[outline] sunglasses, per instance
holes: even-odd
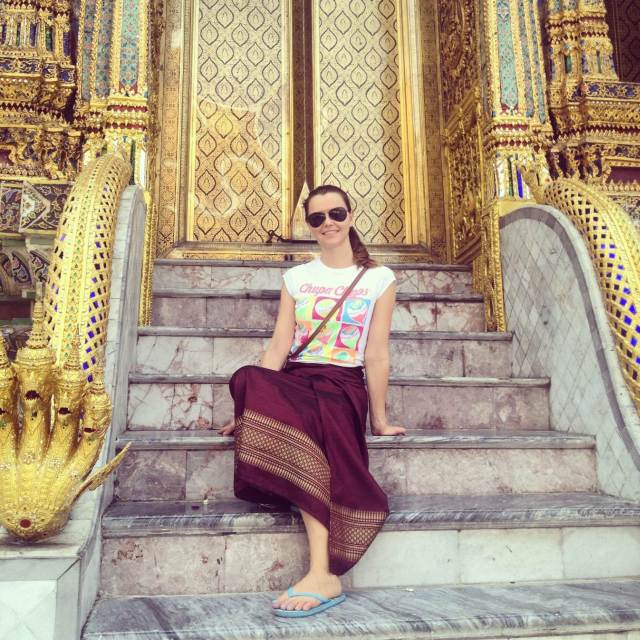
[[[307,223],[313,228],[319,228],[325,221],[327,216],[332,220],[338,222],[342,222],[346,220],[348,213],[347,209],[342,207],[337,207],[325,212],[315,212],[306,217]]]

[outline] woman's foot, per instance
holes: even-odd
[[[338,596],[342,593],[342,587],[339,577],[333,574],[313,574],[309,573],[302,579],[292,587],[293,591],[300,592],[315,593],[327,598],[334,598]],[[286,591],[273,602],[273,608],[277,608],[287,610],[308,610],[320,604],[319,599],[303,596],[289,597]]]

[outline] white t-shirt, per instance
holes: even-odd
[[[313,340],[293,361],[352,366],[363,366],[367,338],[375,302],[395,279],[393,271],[384,265],[369,269],[320,333]],[[295,301],[296,329],[292,351],[305,342],[340,298],[356,276],[361,267],[355,265],[344,268],[331,268],[324,265],[319,257],[309,262],[289,269],[283,275],[285,286]]]

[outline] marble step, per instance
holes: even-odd
[[[576,435],[553,431],[523,432],[508,430],[489,432],[446,432],[436,433],[414,432],[404,437],[368,437],[370,468],[373,475],[389,495],[429,495],[433,494],[472,495],[511,493],[578,491],[593,491],[597,485],[595,461],[595,440],[590,436]],[[219,436],[216,432],[151,432],[129,431],[118,438],[117,445],[119,449],[129,442],[133,445],[117,472],[115,492],[119,499],[131,501],[225,499],[233,497],[233,438]]]
[[[156,288],[154,292],[153,309],[153,324],[163,326],[202,327],[215,327],[231,329],[272,329],[276,318],[280,294],[278,290],[245,290],[185,289],[164,289]],[[397,295],[397,301],[392,320],[392,329],[396,331],[484,331],[484,308],[481,295],[470,293],[402,293]]]
[[[222,290],[243,290],[280,289],[282,285],[282,272],[301,262],[246,262],[238,261],[220,262],[189,260],[170,260],[162,259],[156,261],[154,269],[154,287],[158,289],[175,288],[215,289]],[[472,275],[469,267],[457,265],[407,264],[387,264],[393,269],[397,279],[398,292],[403,293],[431,292],[436,293],[472,293]]]
[[[499,428],[544,429],[549,427],[549,379],[470,377],[447,377],[393,376],[390,381],[387,397],[389,419],[410,428],[434,428],[457,429]],[[233,414],[232,400],[228,388],[228,376],[212,375],[152,374],[132,373],[130,377],[128,405],[128,428],[146,430],[200,429],[224,425]]]
[[[215,374],[229,375],[244,364],[258,364],[271,336],[271,330],[235,330],[171,327],[141,327],[138,334],[136,370],[141,373]],[[509,377],[511,373],[511,333],[469,332],[394,332],[391,337],[390,351],[391,359],[391,375],[448,376],[476,376]]]
[[[463,497],[456,496],[390,497],[390,517],[364,557],[342,580],[345,588],[365,588],[497,582],[637,577],[640,573],[640,505],[597,494],[562,493],[546,495]],[[297,513],[289,512],[268,512],[238,501],[217,502],[114,503],[103,518],[102,593],[110,596],[246,592],[286,588],[298,577],[305,567],[306,541]],[[183,567],[193,567],[193,572],[185,576]]]
[[[424,496],[389,496],[390,513],[382,531],[525,528],[555,527],[560,525],[573,527],[602,525],[631,526],[640,524],[640,503],[630,501],[598,493],[580,492],[557,492],[553,493],[495,494],[480,496],[431,494]],[[204,533],[211,535],[234,533],[287,533],[304,531],[300,515],[295,509],[285,510],[271,509],[237,499],[198,501],[115,501],[105,512],[102,523],[103,538],[127,537],[134,533],[140,536],[153,536]]]
[[[578,640],[638,640],[640,636],[640,579],[526,584],[468,585],[402,589],[380,589],[349,591],[344,603],[324,613],[301,620],[283,620],[271,614],[270,605],[274,593],[161,597],[163,596],[101,598],[91,613],[82,635],[82,640],[261,640],[329,640],[360,638],[371,640],[434,640],[447,639],[488,640],[500,638],[534,637],[540,640],[559,638]]]

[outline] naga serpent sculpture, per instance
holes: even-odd
[[[56,366],[54,351],[49,346],[43,327],[44,314],[42,302],[38,300],[34,306],[32,331],[26,345],[19,351],[13,365],[8,359],[4,344],[0,337],[0,523],[13,536],[24,541],[37,541],[58,533],[68,521],[73,504],[84,491],[96,489],[121,462],[129,447],[124,449],[106,465],[89,477],[90,472],[98,458],[111,420],[112,405],[105,389],[101,368],[94,368],[92,382],[88,383],[79,358],[79,342],[77,338],[62,366]]]

